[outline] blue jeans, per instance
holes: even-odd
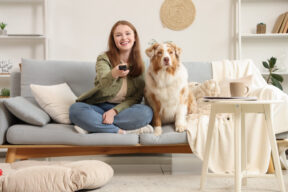
[[[137,129],[146,125],[150,123],[152,119],[153,115],[153,111],[149,106],[141,104],[135,104],[128,108],[123,110],[115,116],[114,115],[114,120],[113,124],[102,124],[102,117],[103,113],[104,113],[112,108],[118,104],[106,103],[102,103],[94,105],[88,104],[81,102],[77,102],[70,106],[69,115],[70,121],[76,125],[90,132],[95,133],[117,133],[120,128],[124,130],[130,130]]]

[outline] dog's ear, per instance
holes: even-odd
[[[182,53],[182,49],[177,46],[175,46],[177,45],[171,42],[168,43],[174,50],[177,58],[179,58],[180,54]]]
[[[177,57],[179,58],[180,54],[182,53],[182,49],[178,47],[175,45],[175,52]]]
[[[181,53],[182,53],[182,49],[177,46],[176,44],[172,43],[171,44],[175,51],[175,53],[176,55],[178,59]]]
[[[151,46],[152,47],[147,48],[145,52],[148,57],[151,58],[155,55],[155,51],[158,47],[159,45],[160,44],[156,43]]]

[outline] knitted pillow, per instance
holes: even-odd
[[[210,112],[210,104],[208,104],[202,101],[202,98],[205,96],[219,96],[220,92],[220,88],[218,82],[212,79],[211,80],[207,80],[202,83],[197,83],[195,82],[189,83],[189,88],[193,95],[193,99],[192,112],[195,114],[209,114]]]

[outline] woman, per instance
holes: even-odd
[[[85,93],[78,98],[76,103],[70,107],[70,121],[75,124],[75,129],[79,132],[83,132],[83,129],[92,133],[117,133],[121,134],[130,133],[149,133],[153,132],[153,128],[148,124],[151,122],[153,115],[152,109],[144,104],[138,104],[142,101],[143,95],[143,90],[145,85],[143,77],[144,73],[144,66],[141,55],[138,35],[134,26],[127,21],[119,21],[112,27],[108,41],[109,48],[107,52],[97,57],[96,70],[95,87],[91,90]]]

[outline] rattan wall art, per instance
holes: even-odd
[[[164,27],[166,27],[172,30],[176,30],[177,31],[182,30],[186,28],[192,24],[195,18],[196,12],[196,10],[194,4],[191,0],[165,0],[162,5],[161,7],[160,14],[161,21]]]

